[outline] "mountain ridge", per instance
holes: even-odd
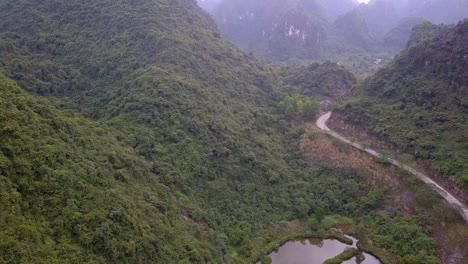
[[[433,160],[440,172],[467,190],[467,169],[464,161],[467,157],[466,148],[466,135],[463,134],[466,129],[466,108],[463,99],[468,96],[466,66],[466,55],[468,51],[465,44],[468,36],[468,19],[453,27],[440,27],[435,29],[423,24],[420,29],[416,28],[414,32],[413,42],[391,65],[381,70],[373,77],[367,80],[353,91],[357,100],[352,99],[341,108],[347,120],[365,127],[404,150],[413,150],[418,158]],[[421,30],[429,32],[429,38],[420,38]],[[371,107],[365,111],[364,105]],[[400,124],[396,126],[396,118]],[[369,111],[373,112],[372,116]]]

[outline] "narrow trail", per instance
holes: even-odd
[[[446,190],[427,176],[411,167],[407,165],[403,164],[396,160],[390,158],[386,158],[388,162],[410,173],[418,178],[438,193],[442,197],[453,207],[458,210],[466,222],[468,223],[468,207],[461,202],[452,195]],[[335,138],[339,140],[371,155],[378,158],[384,158],[383,156],[376,151],[365,147],[344,137],[333,131],[327,127],[326,123],[331,116],[332,112],[328,112],[319,117],[316,123],[317,126],[326,133]]]

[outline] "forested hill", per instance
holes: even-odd
[[[290,129],[278,106],[283,96],[275,87],[276,78],[266,66],[222,39],[208,16],[191,0],[81,0],[9,0],[0,2],[0,69],[9,77],[1,77],[0,210],[0,262],[17,263],[144,263],[241,263],[253,257],[254,241],[260,232],[298,218],[306,218],[319,207],[331,214],[355,215],[367,213],[378,200],[371,196],[364,207],[353,201],[367,198],[368,191],[347,193],[353,188],[370,190],[366,183],[357,183],[360,174],[327,167],[309,167],[298,152],[301,130]]]
[[[199,2],[211,14],[225,37],[245,50],[251,52],[268,61],[295,63],[299,61],[315,60],[344,59],[350,54],[362,54],[395,53],[403,49],[412,28],[423,20],[414,18],[403,19],[397,12],[391,1],[372,1],[368,4],[359,5],[357,1],[349,0],[268,0],[224,0],[215,2],[210,8],[206,8],[206,2]]]
[[[244,98],[251,101],[271,88],[263,66],[220,38],[211,20],[190,0],[171,1],[167,0],[149,1],[145,0],[125,1],[121,0],[81,1],[77,2],[53,0],[41,1],[23,1],[7,1],[0,11],[4,19],[0,22],[2,61],[2,68],[27,89],[41,95],[72,96],[82,109],[91,109],[90,115],[97,117],[108,116],[122,111],[126,102],[119,99],[124,97],[129,99],[137,89],[141,93],[150,92],[144,87],[150,83],[164,86],[169,82],[178,83],[181,88],[189,86],[188,92],[196,96],[203,96],[203,90],[209,89],[217,93],[230,94],[225,99],[250,94]],[[161,94],[159,104],[164,105],[163,95]],[[142,107],[152,102],[140,102]],[[178,93],[175,88],[167,93]],[[139,100],[145,97],[141,96],[132,99]],[[229,73],[221,69],[230,68]]]
[[[355,81],[351,74],[336,64],[314,65],[299,68],[299,72],[283,71],[284,82],[273,70],[221,38],[211,19],[191,0],[7,0],[0,2],[0,69],[5,75],[0,78],[0,263],[253,263],[266,254],[266,244],[293,229],[310,231],[306,223],[311,219],[312,227],[321,234],[343,222],[368,221],[364,235],[377,239],[385,257],[393,259],[421,259],[422,263],[437,263],[437,243],[429,237],[432,223],[397,214],[375,213],[385,200],[383,188],[368,171],[346,166],[336,167],[326,162],[307,163],[298,147],[305,132],[301,120],[314,119],[317,111],[312,98],[317,92],[327,97],[337,88],[346,88]],[[312,77],[329,70],[334,76],[317,83]],[[410,229],[409,236],[393,236],[393,231]],[[282,89],[281,84],[290,85],[299,96]],[[327,221],[317,222],[316,215],[327,215]],[[304,80],[305,86],[293,81],[296,76]]]
[[[468,20],[464,20],[454,27],[422,25],[414,30],[409,47],[390,65],[379,72],[354,90],[354,97],[348,101],[342,106],[341,111],[349,120],[362,126],[402,149],[413,153],[419,158],[432,160],[440,172],[466,189],[468,188],[468,142],[467,138],[468,124],[468,45]]]
[[[183,221],[170,189],[158,181],[149,162],[136,154],[133,148],[126,146],[117,139],[121,134],[111,129],[97,125],[70,111],[58,111],[48,100],[36,98],[27,94],[11,80],[1,74],[0,79],[0,234],[0,263],[101,263],[120,260],[142,263],[149,259],[158,259],[162,263],[169,263],[179,259],[200,261],[193,251],[200,252],[214,261],[222,253],[211,252],[207,244],[196,240],[197,228]]]
[[[277,60],[284,61],[292,58],[301,59],[321,59],[327,49],[328,33],[326,15],[319,2],[314,0],[309,1],[299,0],[243,0],[235,1],[227,0],[222,2],[211,12],[224,36],[244,49],[253,52],[259,56],[268,60]]]

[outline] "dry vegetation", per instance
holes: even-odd
[[[332,162],[334,166],[344,169],[348,168],[352,168],[363,171],[369,172],[372,177],[368,179],[370,183],[374,185],[378,182],[390,187],[396,187],[397,183],[395,176],[385,165],[377,163],[374,158],[357,150],[348,147],[340,142],[334,141],[324,134],[318,131],[311,125],[306,127],[306,131],[300,142],[300,149],[308,162],[312,164],[322,161]]]

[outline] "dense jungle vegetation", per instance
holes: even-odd
[[[408,48],[387,67],[379,71],[375,76],[368,79],[353,90],[353,97],[341,105],[341,111],[348,121],[361,125],[385,140],[394,144],[400,149],[413,153],[419,158],[433,161],[440,172],[467,190],[468,186],[468,135],[468,86],[467,56],[468,52],[468,20],[464,20],[453,27],[424,24],[414,30],[414,34],[410,40]]]
[[[222,39],[211,19],[191,0],[9,0],[0,2],[0,138],[0,263],[244,263],[255,258],[252,252],[258,247],[257,238],[266,232],[277,233],[294,220],[305,222],[319,214],[344,216],[369,222],[368,232],[379,239],[378,246],[396,256],[413,260],[407,263],[437,263],[436,242],[430,238],[430,223],[396,213],[377,212],[385,194],[382,186],[371,184],[366,172],[351,168],[336,168],[325,162],[310,165],[305,161],[298,148],[304,128],[300,122],[291,127],[291,118],[281,106],[281,102],[295,105],[294,113],[310,119],[318,112],[316,100],[348,89],[356,80],[347,70],[332,63],[303,66],[294,71],[289,68],[279,70],[271,68]],[[413,242],[388,231],[410,229],[418,240],[417,247],[410,247]],[[335,225],[325,222],[314,227],[320,231]],[[329,72],[329,76],[318,81],[313,78]],[[388,229],[378,228],[382,221]]]

